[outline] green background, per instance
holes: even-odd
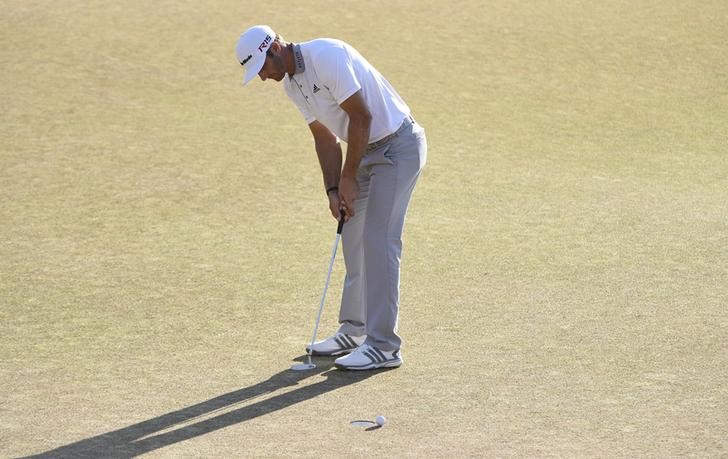
[[[27,1],[0,1],[0,102],[0,457],[26,455],[203,457],[480,456],[722,456],[728,454],[728,57],[728,5],[723,1],[408,1],[215,2],[175,1]],[[233,48],[241,31],[264,22],[292,42],[332,36],[353,44],[391,81],[427,130],[430,160],[414,194],[405,230],[400,327],[405,365],[394,371],[354,374],[332,370],[332,360],[319,358],[317,371],[300,374],[287,370],[310,339],[336,224],[329,215],[310,132],[278,83],[255,80],[245,88]],[[338,258],[320,335],[334,331],[344,263]],[[381,414],[390,419],[384,428],[369,431],[349,424]]]

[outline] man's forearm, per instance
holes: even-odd
[[[350,117],[348,129],[348,136],[346,159],[343,168],[342,174],[346,175],[350,177],[355,177],[361,160],[365,153],[367,148],[371,123],[371,116],[366,115]]]
[[[315,146],[320,165],[322,172],[323,180],[325,189],[327,190],[337,186],[339,182],[342,166],[342,150],[339,142],[316,142]]]

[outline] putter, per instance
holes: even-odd
[[[314,369],[316,366],[312,361],[311,356],[312,350],[317,334],[318,329],[329,284],[334,262],[342,231],[345,219],[345,215],[342,209],[339,222],[338,223],[337,232],[334,243],[325,284],[319,307],[312,338],[311,343],[307,352],[307,363],[296,364],[291,367],[291,370],[298,371],[302,371]]]

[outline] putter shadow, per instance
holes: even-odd
[[[377,374],[382,371],[350,372],[333,369],[333,359],[316,359],[316,368],[309,371],[294,371],[286,369],[257,384],[218,396],[206,401],[116,430],[85,439],[26,458],[74,458],[87,457],[128,458],[140,455],[183,441],[197,437],[280,410],[346,386],[357,383]],[[322,381],[276,395],[277,391],[296,386],[302,381],[317,375],[326,376]],[[266,399],[235,408],[239,404],[266,395],[273,395]],[[294,360],[306,361],[305,355]]]

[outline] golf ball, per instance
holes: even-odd
[[[384,416],[380,415],[375,418],[375,420],[376,424],[381,427],[382,426],[385,424],[386,420],[386,419]]]

